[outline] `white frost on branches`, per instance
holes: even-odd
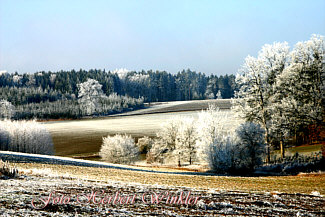
[[[121,163],[126,164],[131,163],[137,160],[139,155],[139,149],[135,144],[134,140],[131,136],[125,135],[116,135],[114,136],[108,136],[103,138],[103,143],[100,151],[99,154],[102,158],[102,159],[111,163]]]
[[[15,114],[15,108],[11,103],[6,100],[1,100],[0,103],[0,119],[11,119]]]
[[[298,43],[290,53],[288,43],[275,43],[272,45],[264,45],[257,58],[249,56],[245,59],[245,63],[241,69],[241,74],[237,75],[236,80],[240,87],[239,91],[236,93],[235,108],[242,116],[247,121],[258,123],[265,129],[265,141],[269,146],[272,141],[282,141],[291,134],[292,135],[312,124],[320,125],[323,119],[324,111],[324,107],[325,67],[325,50],[324,37],[317,35],[312,35],[311,39],[307,41]],[[268,151],[268,158],[270,155],[270,151]]]
[[[52,140],[51,135],[48,131],[43,125],[38,123],[35,121],[12,121],[6,120],[8,121],[0,121],[0,150],[4,150],[20,152],[28,153],[41,154],[54,154],[54,149]]]
[[[99,105],[99,100],[102,98],[108,97],[103,93],[102,86],[98,81],[97,81],[93,79],[88,79],[87,81],[82,83],[78,84],[79,91],[78,94],[79,102],[81,106],[82,111],[84,111],[86,115],[90,115],[94,113],[95,113],[96,109]]]
[[[124,68],[119,68],[121,69],[116,69],[111,73],[116,73],[120,79],[124,79],[130,71],[128,69]]]

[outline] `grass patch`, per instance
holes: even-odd
[[[296,153],[296,152],[300,153],[313,152],[317,152],[321,151],[321,149],[322,145],[320,144],[316,145],[306,145],[294,147],[288,149],[288,151],[293,152],[291,153]]]
[[[51,171],[51,173],[62,175],[69,175],[69,177],[75,178],[88,179],[100,181],[117,181],[129,183],[134,183],[171,186],[177,187],[178,186],[189,187],[199,189],[209,189],[233,191],[256,192],[272,192],[276,191],[286,193],[301,193],[310,194],[314,191],[319,191],[323,196],[325,193],[325,174],[312,174],[293,176],[252,177],[240,177],[218,176],[185,175],[150,173],[134,171],[103,168],[81,167],[77,166],[57,165],[26,163],[18,163],[16,165],[18,169],[34,169]]]
[[[285,155],[289,156],[294,155],[297,151],[299,154],[306,155],[310,155],[316,152],[316,153],[321,151],[322,144],[318,144],[316,145],[306,145],[294,147],[286,148],[285,151]],[[279,158],[280,154],[280,150],[275,150],[270,154],[277,155]]]

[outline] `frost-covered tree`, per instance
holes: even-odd
[[[163,123],[162,122],[161,129],[157,134],[157,137],[163,140],[166,144],[166,148],[171,151],[175,150],[176,146],[176,141],[178,134],[181,118],[179,116],[172,118]]]
[[[134,140],[131,136],[127,135],[117,135],[113,136],[108,136],[103,138],[103,143],[100,150],[99,154],[103,160],[113,163],[121,163],[126,164],[131,163],[137,160],[139,156],[139,149],[135,144]]]
[[[295,47],[290,54],[290,64],[276,79],[273,88],[274,92],[273,103],[275,110],[272,115],[274,131],[279,132],[279,129],[286,129],[279,133],[281,140],[288,134],[294,135],[297,131],[302,130],[310,125],[321,125],[324,118],[324,108],[325,100],[324,96],[325,90],[325,48],[324,37],[317,35],[313,35],[310,40],[297,43]]]
[[[237,76],[237,80],[241,88],[237,94],[236,109],[241,112],[246,120],[258,123],[265,129],[265,140],[268,146],[272,143],[279,143],[282,157],[284,157],[284,142],[291,136],[297,135],[297,132],[308,133],[310,126],[321,126],[324,119],[324,106],[325,102],[324,97],[325,78],[324,71],[324,56],[325,51],[324,38],[318,35],[313,35],[310,40],[298,43],[290,53],[286,43],[275,43],[272,45],[265,45],[262,49],[257,58],[248,57],[242,69],[243,74]],[[268,160],[270,155],[268,150]]]
[[[222,174],[229,173],[235,166],[235,161],[237,156],[237,144],[236,137],[228,135],[228,136],[223,135],[219,135],[215,137],[214,136],[213,142],[209,144],[205,150],[206,152],[205,157],[210,169],[217,173],[218,174]]]
[[[216,95],[217,99],[222,99],[222,95],[220,89]]]
[[[182,154],[181,150],[182,148],[182,144],[177,142],[178,135],[181,122],[181,117],[177,116],[168,120],[161,125],[161,129],[157,134],[157,140],[161,141],[160,142],[156,142],[153,144],[153,148],[151,152],[151,155],[156,156],[157,161],[161,156],[158,155],[163,155],[165,159],[164,158],[165,162],[168,161],[174,160],[175,156],[178,162],[178,165],[180,165],[180,159]],[[161,147],[155,147],[159,145]]]
[[[201,111],[198,115],[198,119],[196,123],[196,132],[197,138],[196,143],[197,157],[200,161],[205,162],[207,161],[207,154],[209,151],[210,146],[215,140],[215,138],[219,138],[231,134],[235,133],[236,127],[243,121],[239,118],[231,117],[230,118],[231,112],[227,111],[222,111],[217,107],[215,105],[211,104],[207,110]]]
[[[148,154],[149,161],[158,161],[162,162],[163,158],[165,162],[170,161],[176,161],[178,164],[178,166],[182,166],[182,162],[189,162],[189,164],[192,164],[195,158],[196,154],[196,134],[195,123],[193,118],[183,117],[178,116],[171,119],[162,124],[161,130],[157,134],[157,138]]]
[[[175,147],[175,151],[177,154],[179,159],[178,160],[178,166],[181,166],[181,158],[185,158],[188,159],[189,164],[191,165],[196,155],[196,132],[195,123],[193,118],[188,118],[185,117],[181,118],[179,123]]]
[[[95,114],[96,110],[96,109],[99,105],[99,100],[106,97],[107,96],[103,93],[102,86],[99,82],[93,79],[88,79],[87,81],[79,84],[78,85],[79,90],[78,94],[79,102],[81,106],[82,111],[87,115]]]
[[[0,103],[0,119],[10,119],[14,116],[15,112],[15,108],[11,103],[6,100],[1,100]]]
[[[152,146],[149,151],[148,151],[146,155],[146,159],[147,163],[154,163],[156,162],[161,164],[164,163],[165,157],[164,159],[164,154],[169,150],[165,148],[165,144],[162,140],[158,139],[154,139],[156,140],[153,140]]]
[[[277,76],[281,74],[285,68],[287,64],[289,49],[287,43],[275,43],[272,45],[265,45],[259,53],[258,57],[256,58],[249,56],[245,59],[245,63],[241,69],[241,74],[237,74],[236,80],[240,87],[239,91],[236,94],[235,109],[248,121],[259,123],[265,130],[265,141],[268,146],[267,151],[268,160],[270,160],[270,130],[272,110],[272,102],[271,98],[274,93],[272,88]]]

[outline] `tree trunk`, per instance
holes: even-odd
[[[179,152],[178,159],[178,167],[181,167],[181,163],[180,154]]]
[[[265,135],[265,140],[267,151],[266,149],[267,155],[266,163],[270,163],[271,160],[270,157],[271,159],[270,154],[270,145],[268,139],[268,134],[266,130]]]
[[[283,145],[283,141],[281,139],[280,143],[280,147],[281,157],[283,160],[285,157],[285,150]]]

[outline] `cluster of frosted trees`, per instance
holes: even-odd
[[[52,139],[50,134],[44,126],[34,121],[16,121],[4,120],[0,122],[0,150],[7,151],[11,151],[28,153],[41,154],[48,154],[50,155],[54,153],[54,149]]]
[[[241,70],[241,74],[237,74],[236,81],[241,87],[236,95],[235,106],[236,111],[246,120],[259,123],[265,131],[265,141],[268,146],[267,153],[269,161],[271,145],[279,144],[283,158],[284,156],[284,146],[290,139],[295,138],[296,145],[300,135],[304,139],[311,134],[311,127],[322,129],[322,123],[324,119],[324,111],[325,100],[324,96],[325,80],[325,50],[324,37],[317,35],[313,35],[310,40],[297,43],[291,52],[287,43],[275,43],[271,45],[265,45],[259,53],[257,57],[248,56]],[[306,143],[311,141],[302,141],[299,143]]]
[[[110,136],[103,138],[103,143],[100,152],[100,156],[106,161],[114,163],[130,163],[136,161],[140,152],[147,152],[147,162],[152,163],[156,162],[160,163],[175,164],[179,166],[185,165],[190,165],[194,163],[199,163],[208,164],[211,169],[217,173],[222,174],[226,174],[242,172],[252,172],[257,167],[261,165],[265,154],[264,131],[259,125],[249,122],[244,122],[240,119],[228,118],[225,112],[221,111],[214,106],[210,106],[208,110],[200,112],[198,119],[180,116],[170,119],[163,124],[161,129],[157,134],[157,138],[153,139],[146,137],[139,139],[137,146],[131,136],[123,135]]]
[[[229,173],[234,173],[240,170],[243,172],[253,171],[257,166],[261,165],[265,152],[264,131],[259,125],[249,122],[244,123],[241,119],[227,118],[227,112],[223,112],[211,105],[208,110],[200,112],[197,120],[186,117],[180,117],[174,118],[166,122],[163,126],[147,155],[147,162],[173,163],[179,166],[183,164],[193,164],[193,162],[203,163],[207,163],[212,170],[220,174]]]

